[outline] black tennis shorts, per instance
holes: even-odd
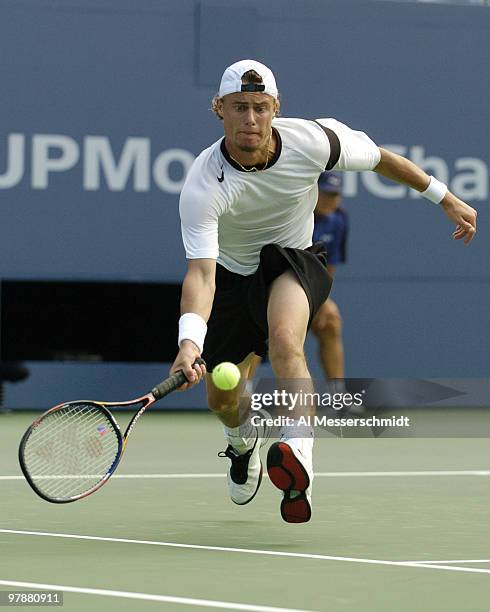
[[[327,298],[333,281],[326,269],[326,252],[321,242],[305,250],[283,247],[276,244],[265,245],[261,251],[259,265],[255,273],[245,276],[230,271],[218,264],[216,271],[216,290],[205,341],[203,354],[209,373],[218,364],[224,361],[239,363],[251,352],[263,357],[267,356],[268,342],[267,305],[270,286],[277,277],[289,269],[295,273],[308,298],[310,310],[309,327],[317,311]]]

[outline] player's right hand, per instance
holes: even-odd
[[[183,340],[179,352],[170,370],[170,374],[173,374],[181,369],[189,382],[179,387],[178,391],[184,391],[198,384],[206,373],[206,368],[204,364],[195,364],[196,359],[200,357],[200,353],[198,348],[191,340]]]

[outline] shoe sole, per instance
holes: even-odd
[[[289,523],[301,523],[309,521],[311,517],[311,506],[306,496],[305,492],[311,483],[307,472],[301,462],[297,459],[289,445],[280,442],[276,442],[270,447],[267,458],[267,468],[270,480],[276,487],[284,492],[284,497],[282,501],[280,509],[283,520]],[[291,491],[295,491],[300,494],[291,499]]]
[[[241,505],[239,506],[245,505],[251,502],[257,494],[261,484],[263,474],[263,470],[262,461],[261,463],[260,472],[256,489],[252,496],[250,498],[243,502],[238,502],[232,499],[231,497],[231,500],[237,505]]]

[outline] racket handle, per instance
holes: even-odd
[[[152,389],[152,393],[156,400],[158,400],[162,398],[179,387],[188,382],[182,370],[180,370],[156,386]],[[206,365],[204,360],[198,357],[193,364]]]

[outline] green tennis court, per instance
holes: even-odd
[[[226,464],[216,454],[224,445],[219,425],[211,415],[198,413],[150,413],[140,420],[118,473],[107,486],[89,498],[72,504],[52,505],[37,498],[22,478],[17,462],[17,443],[34,414],[0,414],[0,591],[55,588],[64,591],[64,610],[152,610],[179,611],[203,608],[232,610],[399,611],[487,611],[490,592],[490,539],[488,533],[490,498],[490,440],[486,438],[462,439],[318,439],[316,445],[313,519],[301,526],[283,523],[278,512],[280,496],[265,478],[258,497],[249,506],[237,507],[228,500],[224,473]]]

